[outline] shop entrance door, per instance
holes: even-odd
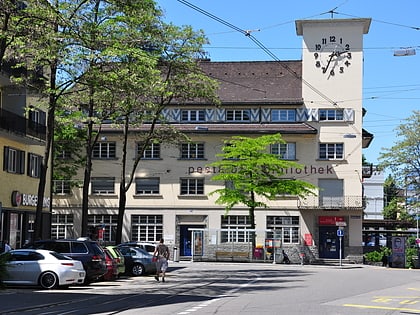
[[[192,255],[192,231],[189,229],[202,229],[206,227],[203,225],[181,225],[180,228],[180,256],[184,256],[191,257]]]
[[[339,254],[340,246],[339,237],[337,236],[337,232],[338,226],[319,226],[319,238],[320,242],[319,255],[320,258],[339,259]],[[342,252],[343,254],[343,248],[341,248]],[[341,243],[342,247],[345,246]]]

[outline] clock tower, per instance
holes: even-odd
[[[363,35],[368,33],[371,19],[365,18],[351,19],[297,20],[296,25],[297,35],[303,36],[302,69],[302,95],[304,102],[304,110],[309,123],[318,130],[315,140],[311,145],[318,164],[328,163],[332,164],[333,172],[326,178],[318,178],[316,184],[319,188],[318,197],[318,208],[314,208],[306,222],[313,222],[312,228],[318,231],[318,235],[314,237],[321,258],[339,258],[339,253],[346,256],[362,256],[362,221],[363,217],[362,158],[363,136],[362,120],[363,112],[362,92],[363,72]],[[337,211],[334,215],[322,210],[325,200],[334,200],[337,204]],[[329,226],[329,221],[339,220],[343,234],[336,234],[337,222]],[[358,206],[350,211],[345,206],[353,202]],[[339,250],[337,245],[342,238],[343,243]]]
[[[297,34],[303,36],[303,65],[302,76],[303,80],[302,91],[304,99],[320,102],[330,102],[334,103],[345,100],[356,99],[361,103],[362,93],[363,61],[363,35],[368,33],[371,21],[371,19],[365,18],[360,18],[356,19],[334,19],[312,20],[300,20],[296,21],[296,26]]]

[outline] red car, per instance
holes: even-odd
[[[114,280],[118,278],[118,266],[116,261],[112,256],[108,249],[104,248],[105,255],[106,261],[107,272],[103,275],[102,279],[106,281],[110,281]]]

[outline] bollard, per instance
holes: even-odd
[[[177,247],[174,247],[173,250],[173,261],[175,262],[179,262],[179,255]]]

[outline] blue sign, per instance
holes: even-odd
[[[337,232],[337,236],[339,237],[343,237],[344,235],[344,230],[342,229],[338,229]]]

